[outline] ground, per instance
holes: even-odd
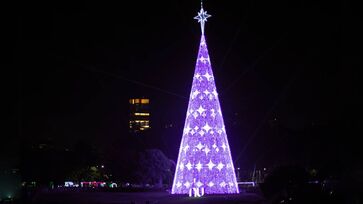
[[[41,204],[45,203],[49,204],[74,203],[81,204],[85,203],[90,204],[154,204],[162,204],[175,203],[179,204],[190,203],[209,203],[217,204],[224,203],[231,203],[254,204],[260,204],[264,203],[263,198],[255,193],[243,193],[236,195],[209,195],[199,198],[191,198],[186,195],[172,195],[166,192],[134,192],[130,193],[116,192],[45,192],[40,194],[34,198],[33,203]]]

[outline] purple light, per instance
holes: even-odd
[[[211,65],[204,35],[202,34],[193,80],[184,128],[172,189],[172,194],[191,194],[191,189],[196,188],[200,191],[206,194],[237,194],[239,191],[225,128]]]

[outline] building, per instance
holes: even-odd
[[[150,100],[146,98],[134,98],[129,100],[130,108],[130,112],[129,127],[131,132],[138,132],[145,131],[149,129],[150,129],[150,117],[149,106]]]

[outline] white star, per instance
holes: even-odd
[[[184,183],[184,185],[187,189],[188,188],[190,187],[190,183],[188,181]]]
[[[224,181],[220,183],[220,185],[222,188],[226,186],[226,183]]]
[[[202,116],[205,117],[207,117],[205,116],[207,115],[205,111],[203,114],[202,112]]]
[[[202,168],[202,163],[201,165],[200,160],[197,165],[196,163],[196,168],[198,171],[199,173]]]
[[[187,111],[187,117],[189,117],[190,113],[190,111]]]
[[[187,117],[195,111],[193,109],[189,109],[191,110],[187,111]]]
[[[184,135],[189,133],[189,132],[191,129],[189,125],[186,125],[188,126],[184,128]]]
[[[196,184],[196,185],[198,188],[202,186],[203,186],[203,182],[202,184],[199,180]]]
[[[179,180],[177,184],[176,183],[177,188],[181,187],[182,185],[182,184]]]
[[[211,180],[208,184],[209,187],[213,187],[214,185],[214,184]]]
[[[213,129],[212,131],[211,129],[210,134],[212,134],[213,136],[214,132]]]
[[[203,150],[206,154],[207,156],[210,151],[210,149],[206,146],[204,150]]]
[[[198,116],[198,114],[196,110],[193,114],[193,117],[196,119]]]
[[[209,110],[213,113],[210,114],[213,118],[217,116],[215,115],[217,115],[215,110],[214,109],[215,108],[213,108]],[[212,95],[211,94],[211,96],[212,96]]]
[[[215,97],[219,96],[218,95],[217,91],[216,90],[215,88],[213,91],[214,92],[212,92]]]
[[[222,129],[219,129],[217,130],[218,134],[222,134],[223,130],[222,132]]]
[[[225,151],[225,150],[227,147],[224,142],[221,147],[222,147],[224,151]]]
[[[203,95],[200,95],[199,98],[201,100],[203,100],[204,96],[203,98]]]
[[[201,75],[198,73],[196,73],[195,75],[195,79],[196,77],[198,79]]]
[[[191,98],[194,99],[196,96],[197,98],[197,96],[200,92],[198,90],[194,90],[196,91],[192,92],[192,94]]]
[[[196,17],[193,18],[198,20],[198,21],[201,25],[202,34],[204,34],[204,25],[207,20],[207,18],[208,18],[212,15],[207,14],[207,11],[204,11],[203,6],[200,11]]]
[[[218,151],[219,153],[219,148],[218,147],[215,149],[217,153]]]
[[[223,168],[224,166],[225,165],[220,162],[217,166],[217,168],[220,172]]]
[[[211,160],[210,161],[207,165],[210,171],[211,170],[212,170],[215,165]]]
[[[201,114],[207,109],[204,109],[200,104],[200,107],[196,110]]]
[[[229,186],[232,187],[234,186],[233,182],[229,182]]]
[[[211,76],[207,71],[206,74],[202,75],[207,78],[208,82],[210,79],[211,78],[213,78],[212,74]]]
[[[206,132],[207,134],[209,130],[212,129],[208,124],[207,122],[206,124],[203,128]]]
[[[195,126],[194,129],[196,131],[200,128],[197,126]]]
[[[208,90],[204,90],[206,91],[202,92],[208,96],[210,93]]]
[[[200,130],[199,133],[202,137],[204,134],[205,134],[203,130]]]
[[[197,148],[200,150],[204,147],[201,143],[200,141],[196,147]]]
[[[225,126],[223,124],[222,131],[225,132],[227,132],[225,130]]]
[[[188,170],[192,169],[192,165],[189,161],[187,165],[184,166],[186,166]]]
[[[184,164],[181,162],[179,166],[179,167],[182,172],[184,168]]]
[[[214,148],[218,147],[217,146],[215,143],[211,146]]]
[[[216,117],[216,113],[214,112],[212,112],[211,115],[214,119]]]
[[[195,134],[195,133],[194,129],[193,129],[189,132],[193,135]]]
[[[213,95],[211,95],[213,94],[209,95],[209,100],[212,100],[213,99]]]
[[[184,152],[186,153],[188,151],[189,147],[188,143],[183,149]]]
[[[207,61],[209,61],[209,58],[204,58],[202,55],[199,59],[202,63],[206,64]],[[203,74],[203,76],[204,76],[204,75]]]

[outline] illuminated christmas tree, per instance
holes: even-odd
[[[189,101],[184,128],[172,189],[172,194],[190,194],[197,193],[198,195],[207,194],[234,194],[239,193],[235,172],[221,110],[218,96],[204,34],[204,25],[210,15],[202,8],[195,18],[201,25],[201,29],[202,33],[192,86]]]

